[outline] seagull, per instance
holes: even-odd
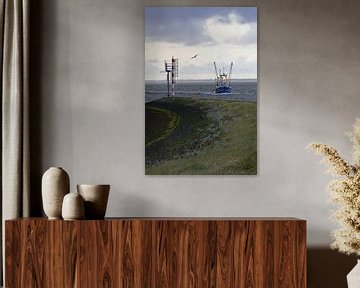
[[[186,63],[193,59],[198,58],[196,57],[200,54],[195,54],[195,55],[188,59],[185,63]]]

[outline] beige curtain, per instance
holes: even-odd
[[[2,267],[1,271],[4,271],[5,256],[4,251],[4,220],[24,216],[29,216],[29,114],[28,75],[29,9],[29,0],[0,0],[0,21],[1,41],[0,45],[1,81],[1,133],[2,137],[1,146],[1,188],[2,210]]]

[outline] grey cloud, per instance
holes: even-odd
[[[146,41],[164,41],[172,43],[182,43],[189,46],[198,44],[203,43],[209,43],[213,41],[208,35],[204,35],[204,29],[203,31],[202,21],[193,19],[186,21],[176,21],[163,25],[154,26],[150,28],[152,31],[151,35],[147,35],[145,38]]]

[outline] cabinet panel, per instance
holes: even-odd
[[[250,288],[287,287],[301,288],[306,287],[306,222],[293,218],[258,218],[254,219],[242,218],[123,218],[100,220],[67,221],[59,220],[49,220],[42,218],[22,218],[6,221],[6,287],[84,287],[88,288],[111,287],[180,287],[233,287]]]

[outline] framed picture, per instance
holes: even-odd
[[[145,7],[145,175],[257,175],[257,7]]]

